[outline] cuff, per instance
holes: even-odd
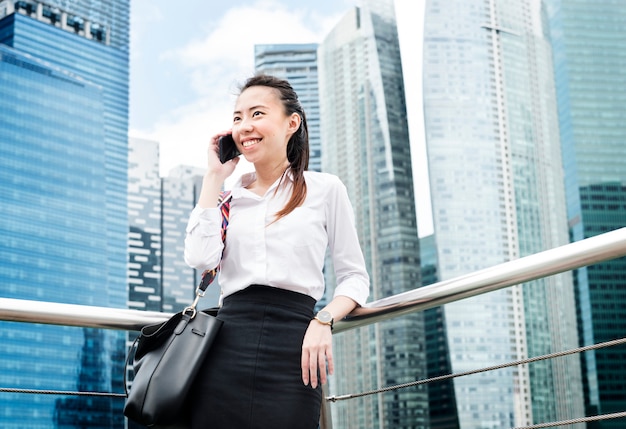
[[[346,296],[350,298],[356,302],[359,306],[363,306],[366,302],[369,295],[369,284],[357,278],[348,278],[336,287],[334,294],[334,297],[339,296]]]

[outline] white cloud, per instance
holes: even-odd
[[[304,9],[292,10],[273,0],[266,0],[228,10],[206,37],[193,41],[179,50],[164,53],[162,59],[180,61],[182,66],[190,72],[193,88],[200,94],[214,93],[213,82],[221,84],[223,88],[234,90],[236,85],[254,72],[254,44],[289,43],[319,43],[340,17],[325,17]],[[229,86],[223,86],[226,82]]]
[[[317,41],[319,35],[310,27],[311,23],[306,27],[304,21],[305,17],[303,11],[291,11],[274,2],[274,7],[260,7],[260,2],[255,5],[233,8],[226,12],[216,28],[204,39],[195,41],[184,48],[179,54],[187,66],[200,64],[213,65],[215,60],[227,59],[238,66],[250,64],[251,57],[243,54],[252,53],[251,47],[256,43],[283,43],[287,40],[294,43]]]

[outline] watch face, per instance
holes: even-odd
[[[327,311],[320,311],[319,313],[318,311],[317,318],[323,323],[330,323],[332,320],[332,315]]]

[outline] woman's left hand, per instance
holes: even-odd
[[[334,369],[332,350],[332,334],[330,326],[321,323],[314,319],[310,323],[304,337],[302,348],[302,357],[301,362],[303,383],[315,389],[318,385],[318,381],[322,384],[327,383],[327,373],[332,376]]]

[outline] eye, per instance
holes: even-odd
[[[252,115],[254,117],[259,116],[263,114],[263,112],[259,111],[254,111]]]
[[[241,120],[242,119],[238,116],[234,116],[236,117],[233,117],[233,122],[235,123]]]

